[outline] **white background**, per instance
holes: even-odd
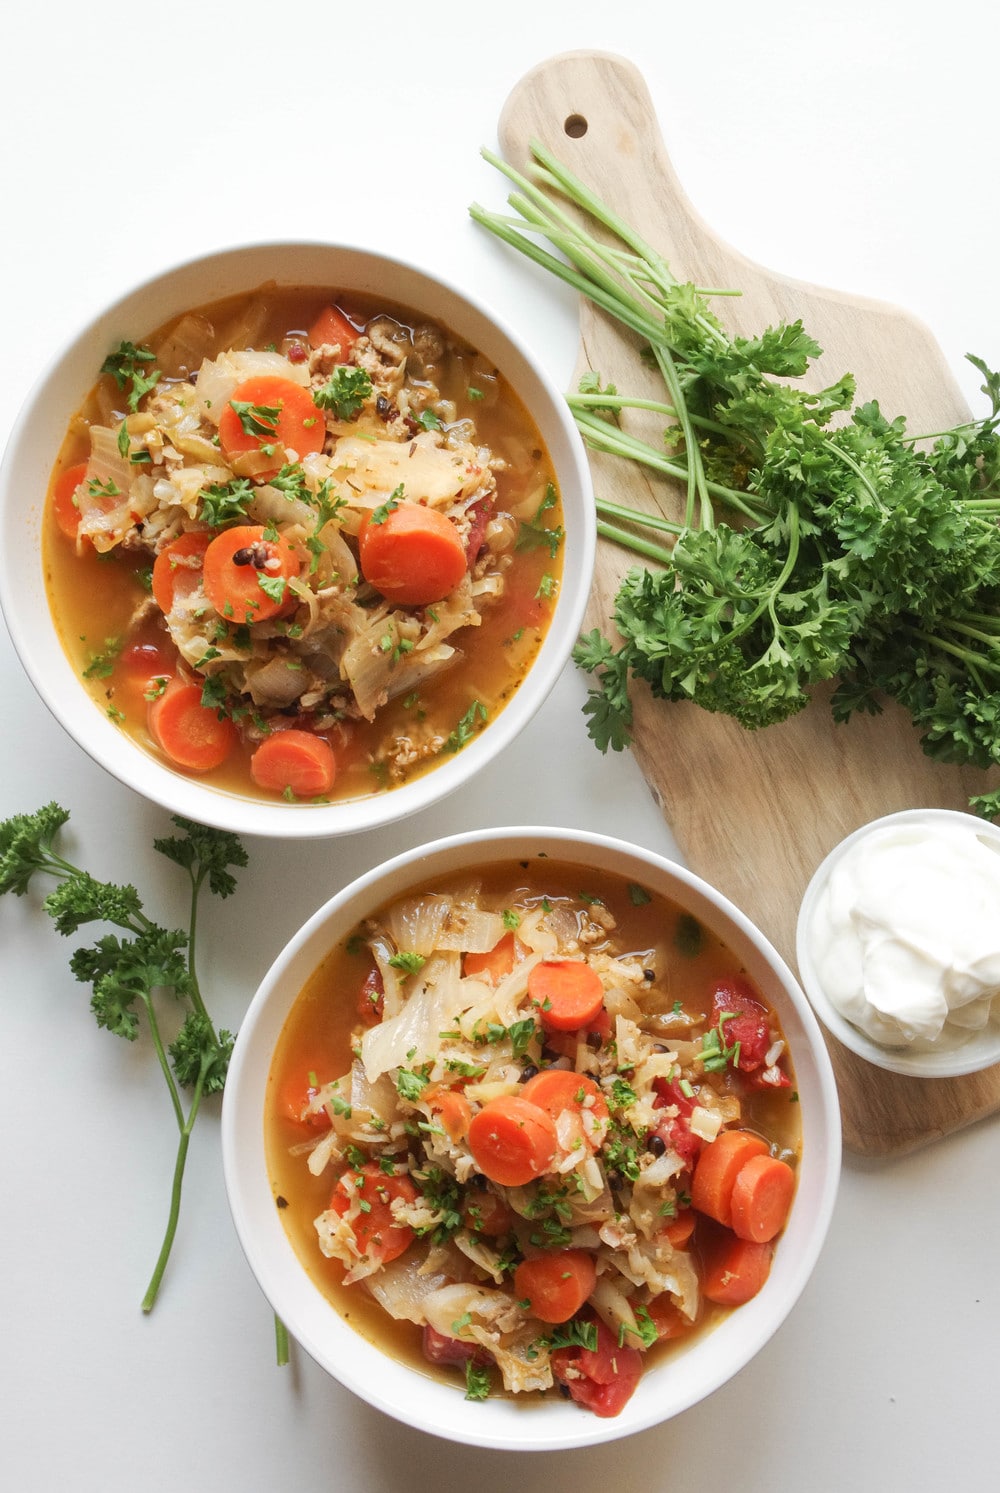
[[[577,343],[574,301],[469,222],[468,202],[501,205],[502,181],[479,159],[511,87],[546,56],[583,47],[619,53],[643,69],[675,167],[701,216],[743,252],[783,273],[904,304],[932,326],[974,408],[983,408],[968,350],[1000,363],[996,82],[1000,20],[992,0],[715,1],[710,5],[612,0],[454,7],[390,3],[337,6],[286,0],[72,9],[35,1],[9,11],[0,63],[0,140],[3,193],[0,438],[4,439],[29,388],[69,333],[118,292],[182,257],[259,237],[363,238],[470,287],[527,337],[560,384],[568,382]],[[165,1093],[146,1046],[129,1047],[96,1028],[60,941],[32,895],[0,906],[0,1483],[20,1493],[309,1489],[503,1490],[730,1487],[777,1490],[937,1490],[944,1480],[996,1487],[994,1434],[1000,1293],[996,1123],[988,1122],[887,1166],[848,1159],[828,1245],[800,1303],[772,1343],[731,1383],[675,1422],[600,1450],[535,1456],[469,1450],[425,1436],[367,1409],[299,1354],[284,1372],[274,1368],[271,1315],[241,1257],[224,1200],[216,1108],[209,1104],[196,1129],[180,1228],[167,1282],[152,1318],[138,1310],[163,1229],[175,1138]],[[404,846],[478,823],[574,823],[670,851],[673,844],[630,758],[603,760],[587,740],[580,711],[585,685],[571,668],[504,764],[441,807],[376,835],[300,848],[256,841],[237,897],[212,909],[205,924],[203,982],[217,1020],[233,1027],[285,937],[342,883]],[[93,766],[49,719],[0,630],[0,817],[58,798],[73,814],[63,843],[99,877],[137,882],[153,917],[172,926],[185,921],[180,882],[149,845],[170,823]]]

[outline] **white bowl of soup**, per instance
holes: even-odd
[[[59,354],[26,401],[2,464],[0,598],[15,647],[30,678],[56,719],[91,757],[132,788],[172,811],[218,827],[264,835],[325,836],[365,829],[427,807],[495,758],[533,716],[571,654],[590,591],[596,530],[587,458],[564,400],[522,340],[472,297],[419,268],[364,249],[314,243],[270,243],[212,253],[140,285],[95,319]]]
[[[415,848],[357,880],[316,912],[276,961],[256,993],[237,1039],[223,1102],[223,1163],[232,1215],[251,1270],[291,1337],[342,1385],[392,1417],[441,1437],[488,1448],[544,1450],[591,1445],[656,1425],[702,1400],[749,1363],[792,1309],[818,1258],[834,1205],[841,1159],[837,1091],[820,1029],[793,975],[759,931],[719,893],[680,866],[630,843],[566,829],[528,827],[469,832]]]

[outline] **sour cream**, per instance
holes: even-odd
[[[833,1008],[879,1045],[918,1051],[959,1045],[1000,1019],[1000,832],[969,815],[914,813],[894,816],[850,838],[830,859],[813,897],[803,932],[814,977]]]

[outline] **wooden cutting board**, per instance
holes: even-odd
[[[912,807],[967,807],[969,795],[996,785],[991,776],[936,764],[924,755],[907,716],[889,703],[884,714],[834,726],[823,694],[791,721],[755,733],[694,706],[654,700],[643,685],[634,690],[634,754],[689,866],[725,893],[759,925],[794,968],[794,928],[802,893],[819,861],[844,835],[881,814]],[[969,409],[929,330],[900,309],[789,279],[757,265],[717,238],[690,204],[669,161],[646,84],[633,64],[611,54],[579,51],[548,59],[525,76],[507,99],[498,127],[502,153],[515,168],[523,169],[536,137],[662,253],[679,279],[742,291],[741,298],[715,301],[715,309],[733,333],[750,334],[781,321],[799,319],[824,349],[807,382],[819,389],[849,370],[856,374],[859,399],[877,398],[888,417],[905,413],[910,430],[936,430],[969,417]],[[828,1037],[839,1087],[846,1147],[870,1157],[888,1157],[909,1151],[1000,1110],[1000,1067],[959,1079],[916,1080],[873,1068]],[[643,393],[636,340],[585,301],[580,302],[581,339],[577,374],[592,368],[624,392]],[[678,491],[632,463],[591,452],[594,480],[599,493],[633,508],[679,517]],[[601,539],[588,624],[610,632],[614,595],[636,557]],[[657,444],[662,423],[627,417],[623,424]]]

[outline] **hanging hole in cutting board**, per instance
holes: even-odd
[[[584,116],[575,113],[568,116],[564,122],[564,133],[574,139],[583,137],[588,131],[588,121]]]

